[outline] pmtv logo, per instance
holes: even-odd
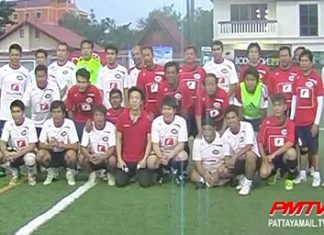
[[[317,216],[321,216],[324,215],[324,206],[322,202],[318,201],[301,201],[297,202],[287,201],[278,201],[274,202],[271,209],[269,213],[270,216],[274,216],[276,214],[280,214],[286,216],[299,216],[303,214],[305,216],[310,216],[311,212],[315,212]]]
[[[11,91],[18,91],[16,92],[20,91],[20,87],[19,84],[11,84]]]

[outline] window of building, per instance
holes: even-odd
[[[231,5],[231,21],[254,21],[267,20],[268,18],[268,8],[267,4],[235,4]]]
[[[316,4],[305,4],[300,5],[300,36],[318,36],[318,5]]]
[[[41,12],[36,12],[36,19],[40,19],[41,17]]]
[[[20,38],[24,38],[24,28],[20,28],[22,29],[19,29],[19,34]]]
[[[36,29],[35,30],[35,38],[40,38],[40,31]]]

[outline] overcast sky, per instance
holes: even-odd
[[[88,11],[93,8],[98,19],[108,17],[112,18],[116,20],[117,24],[123,24],[131,22],[135,24],[137,19],[147,16],[149,12],[157,8],[160,8],[166,5],[174,4],[176,10],[184,14],[185,14],[186,10],[186,0],[76,0],[77,6],[83,10]],[[212,4],[211,0],[195,0],[195,7],[201,7],[204,9],[212,9]]]

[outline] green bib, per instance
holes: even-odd
[[[248,92],[243,81],[240,84],[241,97],[242,99],[243,113],[243,117],[247,119],[257,119],[261,118],[261,110],[260,106],[262,97],[262,83],[260,82],[258,83],[254,93],[252,94]]]
[[[81,58],[76,65],[78,69],[82,68],[86,68],[90,73],[90,80],[91,84],[96,85],[97,83],[97,78],[99,71],[102,66],[101,65],[100,60],[94,58],[90,58],[92,59],[86,61]]]

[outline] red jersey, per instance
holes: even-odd
[[[271,116],[265,119],[264,119],[261,125],[260,130],[258,136],[258,143],[262,144],[266,154],[270,154],[275,152],[277,150],[282,147],[288,142],[295,143],[295,126],[294,122],[287,117],[285,122],[282,124],[279,123],[277,118],[275,116]]]
[[[323,96],[324,94],[323,84],[322,80],[318,74],[314,70],[307,76],[301,73],[297,77],[293,86],[293,93],[296,97],[296,105],[295,122],[296,126],[306,126],[310,125],[314,123],[316,117],[317,107],[317,96]]]
[[[156,108],[158,89],[159,91],[159,86],[161,82],[165,80],[164,74],[164,70],[163,66],[159,65],[155,65],[154,69],[150,70],[145,67],[141,70],[138,76],[136,86],[140,88],[144,91],[145,95],[145,99],[144,110],[148,112],[149,113],[153,113],[156,117],[159,112]]]
[[[186,84],[190,92],[194,102],[195,102],[197,95],[197,93],[200,89],[201,85],[205,79],[206,78],[206,74],[205,70],[201,67],[197,65],[191,66],[187,65],[183,65],[180,70],[179,76],[178,76],[180,81]]]
[[[270,71],[269,67],[267,65],[260,63],[258,63],[254,68],[258,71],[260,78],[260,79],[263,83],[267,85],[268,83],[268,75]],[[240,82],[244,80],[244,75],[245,73],[251,65],[249,64],[245,64],[240,70]]]
[[[107,116],[106,120],[110,122],[115,125],[116,125],[117,122],[120,115],[124,110],[124,107],[119,107],[121,108],[115,109],[111,108],[107,110]]]
[[[116,127],[117,131],[122,134],[122,159],[127,162],[137,162],[143,159],[147,143],[147,136],[151,131],[151,122],[148,117],[148,114],[143,110],[141,114],[137,121],[133,123],[130,117],[130,109],[126,108],[121,114],[118,119]]]
[[[204,89],[202,89],[198,92],[196,104],[195,109],[195,115],[205,117],[203,116],[208,116],[212,118],[217,122],[224,119],[224,111],[229,105],[229,101],[227,93],[222,89],[221,88],[217,88],[217,90],[214,96],[209,96]]]
[[[191,94],[186,84],[185,83],[181,83],[179,82],[178,86],[176,89],[172,89],[169,85],[167,81],[163,81],[160,85],[157,97],[157,108],[160,114],[160,112],[163,99],[166,96],[172,96],[176,98],[178,100],[179,104],[177,111],[177,114],[181,115],[181,112],[189,112],[191,107],[193,104]]]
[[[68,110],[68,111],[72,111],[73,115],[74,121],[80,123],[85,123],[87,120],[92,118],[92,113],[94,106],[102,104],[102,99],[101,94],[97,87],[93,85],[89,85],[86,91],[84,92],[80,92],[76,85],[75,85],[70,88],[70,89],[67,96],[66,102],[66,106]]]

